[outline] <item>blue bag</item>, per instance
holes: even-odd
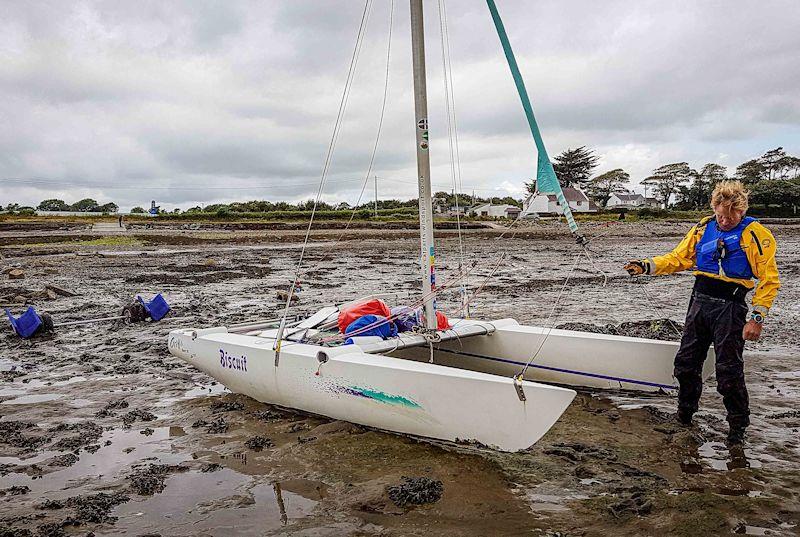
[[[9,309],[4,309],[14,330],[20,337],[27,339],[34,335],[44,322],[31,305],[18,319],[13,317]]]
[[[354,337],[377,336],[386,339],[397,335],[397,328],[393,322],[389,321],[386,317],[375,315],[365,315],[360,317],[348,325],[345,331],[346,335],[355,332]],[[349,337],[344,344],[351,344],[354,342]],[[362,331],[361,329],[370,325],[370,328]]]
[[[168,303],[159,292],[153,299],[146,303],[141,297],[137,295],[137,300],[141,303],[152,320],[157,321],[161,320],[170,310]]]

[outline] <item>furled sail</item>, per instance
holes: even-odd
[[[555,195],[562,212],[568,223],[571,232],[580,238],[577,233],[578,228],[549,158],[537,123],[535,119],[530,101],[511,46],[502,21],[496,7],[494,0],[486,0],[489,8],[521,101],[538,151],[538,158],[536,184],[539,193]]]

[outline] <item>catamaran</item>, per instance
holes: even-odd
[[[513,319],[492,320],[454,319],[439,326],[435,297],[449,285],[436,286],[422,0],[410,0],[418,178],[422,297],[419,302],[419,325],[411,331],[379,337],[361,328],[344,338],[337,329],[337,320],[343,311],[383,297],[371,296],[337,306],[326,306],[308,318],[290,321],[288,314],[295,285],[291,285],[282,318],[234,326],[175,329],[168,336],[169,351],[210,375],[234,392],[242,393],[260,401],[361,424],[383,430],[449,441],[476,441],[496,449],[513,451],[530,447],[549,430],[571,403],[577,392],[565,386],[646,391],[677,390],[671,364],[678,347],[674,342],[521,325]],[[537,190],[555,195],[579,247],[584,245],[548,156],[503,24],[493,0],[486,0],[521,100],[538,151]],[[713,372],[713,360],[707,360],[703,373],[706,378]],[[367,325],[366,329],[391,321],[391,316]]]

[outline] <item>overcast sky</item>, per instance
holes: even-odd
[[[12,202],[35,205],[44,198],[58,197],[70,203],[84,197],[117,202],[123,210],[155,200],[164,208],[253,199],[300,201],[315,196],[364,6],[360,1],[172,1],[102,2],[1,0],[0,14],[0,206]],[[515,51],[550,155],[585,144],[602,156],[599,172],[622,167],[638,182],[659,165],[681,160],[697,168],[710,161],[734,167],[779,145],[800,156],[800,3],[796,0],[761,2],[740,1],[630,2],[496,0]],[[463,185],[469,193],[522,197],[523,183],[535,173],[536,152],[485,2],[478,0],[451,0],[447,5]],[[323,199],[354,202],[358,196],[375,139],[385,76],[390,0],[375,0],[347,111]],[[380,198],[407,198],[417,196],[408,1],[395,0],[387,113],[375,165]],[[429,108],[434,190],[451,190],[437,2],[425,0]]]

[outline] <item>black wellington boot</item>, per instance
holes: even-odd
[[[732,426],[728,434],[727,438],[727,442],[729,446],[738,446],[743,444],[745,440],[745,428],[741,427],[734,427]]]

